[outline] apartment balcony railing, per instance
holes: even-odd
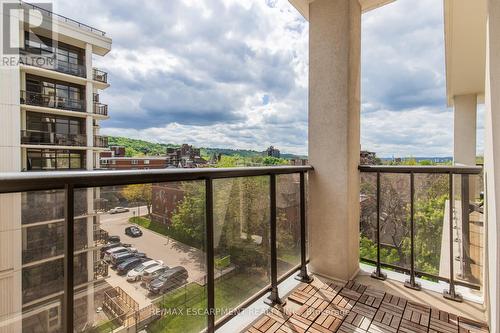
[[[86,66],[84,65],[76,64],[61,60],[56,58],[55,54],[48,55],[44,55],[33,53],[28,50],[20,50],[20,63],[27,65],[33,66],[46,69],[51,70],[62,73],[76,76],[84,78],[86,77]]]
[[[104,83],[107,83],[108,81],[108,73],[105,72],[96,68],[93,68],[93,80]]]
[[[442,281],[448,283],[450,287],[443,292],[445,298],[461,302],[461,297],[456,291],[456,285],[478,290],[482,287],[482,242],[482,195],[479,190],[481,182],[475,182],[482,172],[482,167],[440,166],[360,166],[361,176],[361,261],[377,266],[371,277],[384,280],[387,275],[381,270],[384,268],[410,275],[404,286],[418,291],[421,285],[416,281],[417,277],[437,282]],[[374,247],[376,255],[369,250]]]
[[[69,146],[86,146],[86,134],[75,134],[59,133],[49,132],[30,130],[21,130],[21,144],[40,145]]]
[[[108,114],[108,105],[106,104],[98,103],[94,103],[94,114],[99,115],[107,116]]]
[[[49,17],[55,18],[59,21],[61,21],[91,32],[101,36],[105,36],[107,34],[103,31],[95,28],[85,24],[58,14],[52,12],[48,10],[35,5],[30,3],[27,3],[23,1],[21,1],[22,6],[29,9],[34,9],[39,11],[44,15],[48,16]]]
[[[48,272],[40,268],[22,273],[28,289],[22,291],[26,301],[35,301],[39,290],[54,292],[62,289],[61,318],[64,332],[73,332],[77,322],[75,288],[89,279],[88,267],[93,268],[94,280],[107,276],[107,265],[95,257],[92,265],[84,254],[74,254],[78,242],[75,218],[76,212],[76,194],[89,188],[108,188],[100,191],[101,195],[128,185],[152,184],[152,192],[166,188],[154,186],[159,183],[176,183],[173,187],[165,190],[192,191],[186,198],[186,205],[193,204],[193,211],[187,217],[188,221],[199,221],[202,238],[201,243],[179,246],[189,253],[189,258],[198,258],[190,268],[190,277],[197,282],[192,285],[194,289],[201,285],[206,310],[201,318],[205,321],[202,328],[211,333],[234,317],[237,313],[268,293],[270,303],[281,303],[278,293],[278,284],[299,271],[298,279],[309,281],[306,253],[306,186],[307,174],[312,168],[308,166],[279,166],[274,167],[204,169],[172,169],[129,171],[61,172],[47,173],[43,175],[28,173],[0,173],[0,194],[42,191],[63,191],[65,200],[64,246],[61,272]],[[236,285],[227,284],[241,304],[232,303],[233,310],[220,316],[216,310],[216,292],[233,276],[232,272],[238,272],[238,276],[247,278],[249,285],[242,282]],[[295,249],[292,262],[286,266],[283,258],[291,256],[290,247]],[[38,276],[38,281],[46,281],[35,289],[35,280]],[[290,200],[292,187],[298,199]],[[98,232],[93,239],[105,237],[105,233]],[[250,289],[241,297],[241,287]],[[294,207],[284,208],[289,200]],[[249,217],[241,216],[251,210]],[[203,275],[194,275],[199,269]],[[230,251],[232,255],[227,255],[224,251]],[[219,236],[223,230],[225,237]],[[143,215],[146,210],[141,208]],[[241,225],[235,225],[238,220]],[[156,304],[154,310],[159,310]]]
[[[100,95],[97,93],[93,93],[93,102],[95,103],[99,103],[100,99]]]
[[[105,148],[109,147],[108,146],[108,138],[107,136],[103,136],[95,135],[94,138],[94,147]]]
[[[48,95],[36,92],[26,91],[21,90],[20,95],[20,103],[22,104],[43,107],[59,109],[82,112],[85,112],[85,101],[83,100],[73,99],[51,95]]]

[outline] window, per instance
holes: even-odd
[[[55,57],[56,61],[53,69],[63,72],[85,77],[85,70],[82,68],[85,62],[84,55],[84,50],[58,41],[55,45],[51,39],[27,32],[25,32],[25,50],[32,54],[43,55],[49,57]]]
[[[138,160],[132,160],[131,163],[133,165],[137,165],[138,164]]]
[[[27,171],[54,170],[58,170],[85,169],[85,151],[67,150],[45,149],[27,149]]]
[[[84,119],[61,116],[32,112],[27,112],[26,117],[26,124],[27,130],[32,131],[37,131],[54,133],[63,134],[71,134],[76,135],[81,134],[85,134],[85,126]]]
[[[150,164],[150,161],[148,160],[144,160],[143,164],[148,165]]]
[[[79,111],[84,111],[84,88],[81,86],[31,75],[27,75],[26,86],[26,99],[25,103],[32,105],[54,108],[58,108]]]

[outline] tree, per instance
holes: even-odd
[[[152,184],[137,184],[135,185],[129,185],[123,188],[122,193],[125,198],[130,202],[144,203],[147,207],[149,217],[151,215],[152,197]]]

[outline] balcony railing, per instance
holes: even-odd
[[[95,28],[85,24],[58,14],[52,12],[48,10],[35,5],[30,3],[27,3],[23,1],[21,1],[22,6],[29,9],[33,9],[41,11],[43,15],[47,15],[48,17],[52,17],[57,19],[58,20],[72,25],[77,27],[91,32],[101,36],[105,36],[107,34],[103,31]]]
[[[21,144],[40,145],[69,146],[86,146],[86,134],[75,134],[59,133],[49,132],[30,130],[21,130]]]
[[[108,105],[106,104],[98,103],[94,103],[94,114],[99,115],[107,116],[108,114]]]
[[[200,229],[204,240],[200,250],[190,246],[190,256],[199,257],[207,264],[195,264],[194,270],[201,269],[204,273],[200,281],[195,283],[193,287],[202,285],[204,305],[204,326],[207,332],[212,333],[227,322],[240,311],[268,293],[270,303],[281,304],[278,292],[278,284],[299,271],[298,278],[303,281],[310,281],[306,266],[306,178],[311,166],[279,166],[273,167],[202,169],[175,169],[128,171],[62,172],[47,173],[42,175],[27,173],[0,173],[0,194],[32,191],[63,190],[65,195],[64,252],[62,270],[53,281],[63,288],[62,314],[63,332],[73,332],[76,324],[75,303],[75,287],[90,274],[85,271],[89,264],[84,255],[79,263],[81,268],[75,267],[73,257],[77,240],[75,224],[75,194],[82,189],[101,187],[113,188],[131,185],[164,183],[187,183],[185,190],[189,189],[201,195],[192,201],[193,196],[186,196],[186,204],[193,203],[193,212],[187,216],[187,221],[193,221],[195,212],[202,216]],[[237,260],[241,271],[240,276],[251,276],[256,269],[266,278],[259,283],[252,281],[253,295],[246,298],[230,312],[221,316],[216,311],[216,290],[233,274],[221,279],[222,273],[234,271]],[[283,259],[278,259],[278,254],[286,248],[285,244],[296,244],[298,250],[295,263],[283,271]],[[290,196],[290,187],[296,187],[298,200],[290,200],[298,205],[290,212],[283,210],[284,201]],[[93,263],[94,280],[107,275],[107,265],[98,261]],[[235,221],[245,217],[232,215],[250,210],[249,220],[238,226],[234,225]],[[234,242],[245,244],[240,248],[233,249],[231,256],[225,255],[223,249],[234,248],[229,239],[231,235]],[[234,192],[242,189],[241,195],[248,195],[247,201],[239,203],[227,201],[242,197]],[[286,214],[296,216],[297,226],[283,222]],[[228,284],[233,293],[246,286],[241,281],[238,285]],[[278,232],[279,227],[286,229],[292,239],[283,239],[283,234]],[[43,270],[22,275],[27,279],[42,274]],[[52,293],[58,289],[50,282],[46,282]],[[30,302],[37,297],[30,288]],[[227,217],[227,228],[219,219]],[[220,231],[225,229],[226,236],[221,238]],[[179,242],[179,249],[187,247]],[[256,224],[257,218],[262,221]],[[101,189],[101,195],[106,193]],[[180,189],[175,185],[174,190]]]
[[[51,70],[62,73],[76,76],[84,78],[86,77],[86,65],[75,64],[55,58],[57,57],[54,54],[50,55],[44,55],[32,53],[27,50],[20,50],[20,63],[27,65],[33,66],[46,69]]]
[[[85,112],[85,100],[73,99],[51,95],[48,95],[36,92],[26,91],[21,90],[20,95],[21,96],[20,103],[22,104],[43,107],[59,109],[82,112]]]
[[[103,136],[95,135],[94,138],[94,147],[103,148],[107,148],[108,146],[108,138],[107,136]]]
[[[104,83],[107,83],[108,79],[108,74],[105,72],[96,68],[93,68],[93,80]]]
[[[93,102],[95,103],[99,103],[100,99],[100,95],[97,93],[93,93]]]
[[[474,183],[474,177],[480,177],[482,167],[440,166],[360,166],[361,176],[361,243],[362,261],[377,266],[371,277],[384,280],[387,276],[382,271],[382,267],[410,275],[404,286],[418,291],[421,285],[416,281],[417,277],[438,282],[443,281],[450,285],[443,293],[445,298],[461,302],[461,296],[455,290],[457,285],[479,290],[482,284],[480,267],[482,263],[480,244],[482,225],[482,200],[479,188],[479,182]],[[471,269],[476,266],[474,274]]]

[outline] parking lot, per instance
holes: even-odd
[[[150,258],[156,260],[162,260],[167,267],[184,266],[189,273],[188,282],[195,282],[203,284],[205,273],[204,265],[205,261],[205,254],[201,251],[197,249],[176,241],[170,238],[156,233],[144,228],[139,228],[144,232],[142,236],[135,238],[125,235],[125,228],[131,225],[128,221],[130,217],[135,216],[132,211],[116,214],[105,214],[101,215],[101,227],[111,235],[118,235],[121,239],[121,243],[129,243],[140,252],[144,252]],[[140,286],[141,282],[127,282],[125,276],[118,276],[114,270],[109,269],[110,277],[106,280],[112,287],[119,286],[124,290],[139,303],[141,308],[150,304],[152,299],[158,298],[158,295],[150,295],[146,289]],[[145,212],[144,206],[141,212]]]

